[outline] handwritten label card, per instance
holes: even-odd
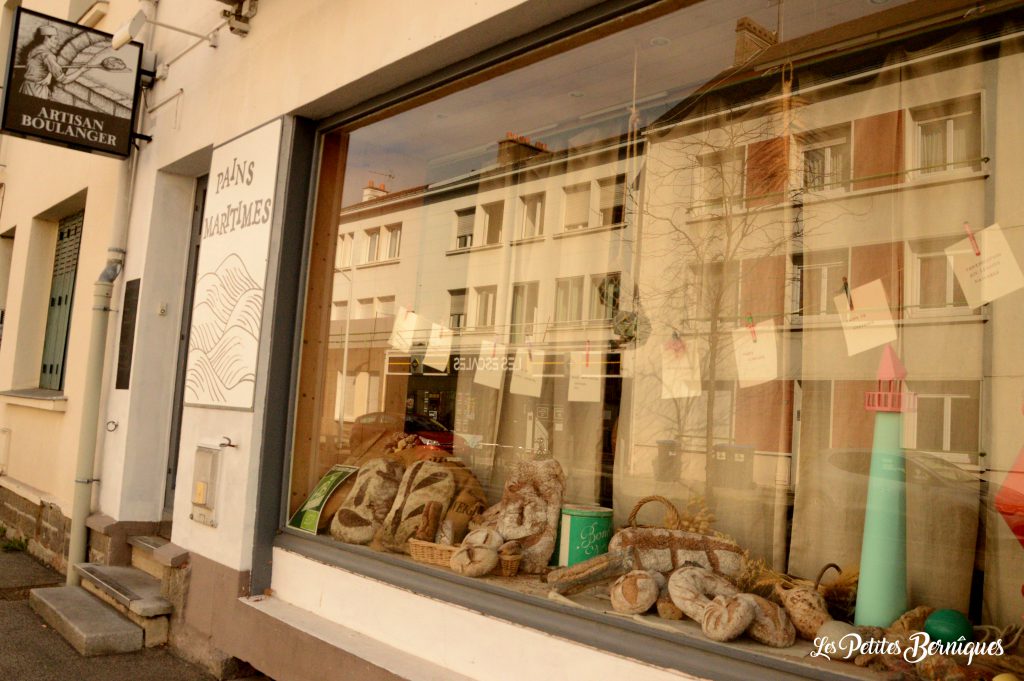
[[[662,365],[662,399],[697,397],[702,393],[699,355],[694,343],[685,343],[680,340],[671,340],[663,346],[661,355]]]
[[[519,348],[516,353],[510,384],[510,392],[517,394],[534,397],[540,397],[542,386],[544,370],[544,353],[539,351],[533,351],[531,360],[529,349]]]
[[[882,282],[878,279],[851,290],[852,310],[845,293],[835,296],[834,301],[840,317],[849,356],[896,341],[897,335],[895,326]]]
[[[453,335],[451,331],[440,324],[432,323],[427,350],[423,360],[423,365],[441,372],[446,371],[450,356],[453,339]]]
[[[778,357],[776,328],[773,320],[769,320],[754,325],[753,331],[747,327],[733,329],[732,334],[734,351],[740,388],[750,387],[774,380],[778,377]]]
[[[583,352],[570,352],[568,398],[569,402],[602,402],[602,374],[604,363],[603,353],[597,352],[583,351]]]
[[[996,223],[974,235],[980,255],[976,255],[970,238],[966,238],[947,248],[945,252],[955,275],[971,308],[977,308],[1024,287],[1024,276],[998,223]]]
[[[400,352],[409,352],[412,346],[418,323],[418,316],[403,306],[399,308],[389,340],[391,347]]]
[[[475,358],[475,365],[474,383],[501,390],[504,379],[504,374],[508,364],[507,347],[501,344],[496,344],[490,341],[482,340],[479,357]]]

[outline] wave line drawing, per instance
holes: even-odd
[[[261,286],[250,274],[240,257],[233,253],[224,258],[213,272],[207,272],[197,279],[189,344],[189,360],[186,374],[185,389],[189,402],[217,406],[237,406],[236,400],[249,394],[254,386],[264,292]]]

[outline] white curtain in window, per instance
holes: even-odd
[[[973,129],[972,120],[972,116],[961,116],[954,119],[952,124],[951,157],[950,161],[954,163],[961,163],[970,160],[971,155],[971,140],[976,134]]]
[[[581,187],[571,188],[565,190],[565,227],[569,228],[585,226],[588,224],[589,202],[589,188],[585,186]]]
[[[921,147],[920,164],[924,172],[932,172],[944,169],[945,161],[945,121],[934,121],[921,125],[920,132]]]

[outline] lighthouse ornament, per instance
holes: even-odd
[[[916,395],[902,390],[902,383],[907,371],[890,345],[885,345],[879,367],[877,391],[865,393],[865,409],[875,413],[874,430],[855,616],[855,625],[887,627],[908,609],[907,596],[906,538],[906,485],[905,462],[902,450],[902,413],[916,409]]]

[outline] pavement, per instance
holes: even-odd
[[[97,657],[82,657],[55,631],[29,608],[28,593],[31,588],[64,584],[63,576],[42,565],[25,552],[0,552],[0,680],[14,681],[214,681],[214,677],[175,656],[165,647],[150,648],[131,653]]]

